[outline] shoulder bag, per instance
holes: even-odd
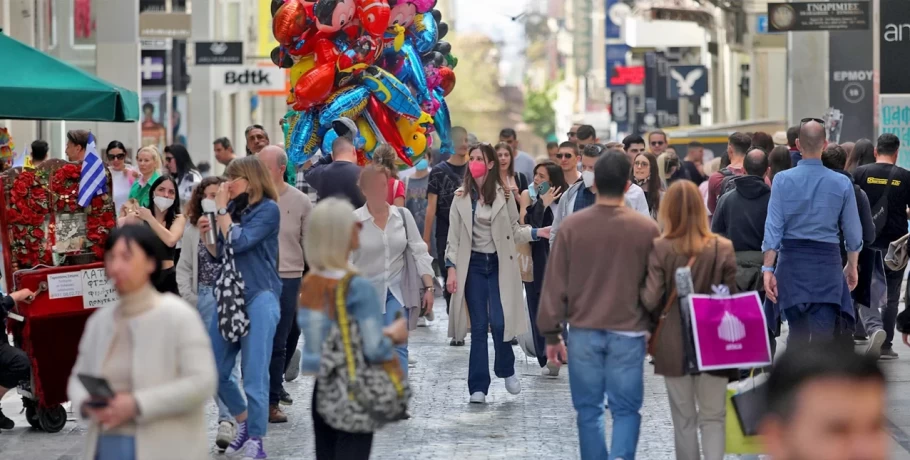
[[[676,288],[676,284],[674,281],[674,286],[670,292],[665,305],[658,319],[656,327],[648,342],[648,353],[653,356],[655,355],[658,338],[660,334],[663,323],[673,306],[677,305],[678,293]],[[697,258],[694,255],[690,257],[686,266],[690,269]]]
[[[409,330],[416,330],[422,303],[421,290],[423,286],[421,277],[417,269],[417,264],[413,253],[410,248],[409,240],[408,222],[405,209],[398,207],[397,209],[403,223],[406,239],[406,244],[403,256],[404,266],[402,270],[401,290],[404,306],[408,321],[408,326]]]
[[[335,320],[322,346],[320,369],[317,378],[316,409],[328,425],[338,430],[354,433],[371,433],[388,423],[402,420],[406,413],[411,392],[408,382],[404,377],[397,358],[380,364],[367,363],[363,353],[362,338],[357,321],[348,314],[346,303],[348,290],[352,276],[349,272],[339,283],[335,290],[333,307]]]
[[[233,251],[231,234],[233,230],[232,226],[223,245],[222,264],[221,272],[216,280],[214,294],[217,303],[218,327],[222,337],[229,342],[235,343],[248,334],[250,329],[250,321],[246,311],[245,300],[243,293],[245,288],[245,283],[236,265]]]

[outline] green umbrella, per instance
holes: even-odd
[[[138,97],[135,93],[104,81],[80,69],[4,35],[0,34],[0,62],[3,66],[0,76],[0,119],[58,120],[81,121],[129,122],[139,120],[139,106]]]

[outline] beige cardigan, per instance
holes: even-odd
[[[187,224],[182,239],[182,248],[181,255],[176,267],[176,279],[180,296],[191,305],[196,307],[198,302],[198,246],[200,242],[200,234],[197,227],[191,224],[187,220]]]
[[[505,322],[504,341],[509,341],[529,330],[529,318],[522,292],[523,287],[518,262],[516,243],[523,243],[531,241],[531,228],[519,226],[517,208],[512,201],[515,196],[506,199],[502,188],[498,187],[497,196],[492,205],[493,217],[491,227],[499,265],[499,287]],[[448,335],[457,340],[463,340],[468,332],[468,313],[464,300],[464,288],[472,251],[473,225],[473,212],[471,198],[466,194],[454,197],[449,219],[450,223],[445,258],[455,263],[457,278],[457,290],[451,297]]]
[[[178,297],[171,294],[160,294],[150,288],[148,295],[158,296],[152,309],[130,320],[129,326],[133,336],[133,391],[140,413],[136,421],[136,447],[138,460],[193,460],[209,458],[205,406],[214,397],[217,385],[215,365],[209,337],[196,310]],[[98,309],[88,320],[79,345],[78,355],[68,383],[68,394],[75,412],[80,413],[82,405],[89,395],[77,377],[77,374],[100,375],[103,363],[108,353],[112,339],[115,307],[103,307]],[[96,422],[88,421],[84,458],[93,460],[100,429]]]

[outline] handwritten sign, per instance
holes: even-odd
[[[81,280],[83,303],[84,308],[95,308],[114,305],[119,301],[119,297],[113,284],[107,277],[103,268],[83,270],[80,272]]]
[[[78,272],[51,274],[47,276],[49,299],[56,299],[74,297],[82,295],[82,289],[81,274]]]

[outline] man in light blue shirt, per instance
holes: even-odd
[[[854,189],[848,177],[825,168],[821,161],[821,155],[827,145],[825,128],[822,119],[802,119],[797,145],[803,157],[798,166],[775,175],[765,226],[765,233],[762,249],[764,253],[763,274],[768,299],[775,303],[770,324],[776,324],[776,319],[782,310],[790,325],[790,338],[798,340],[830,340],[842,334],[852,334],[852,325],[855,320],[850,293],[857,283],[857,264],[859,251],[862,247],[862,228],[858,215]],[[839,229],[843,232],[848,261],[841,274]]]

